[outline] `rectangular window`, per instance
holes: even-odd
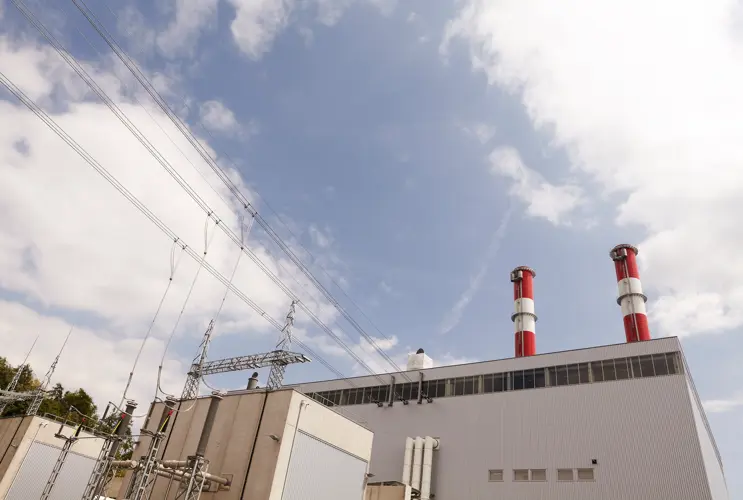
[[[655,354],[652,356],[655,374],[658,376],[665,375],[669,373],[665,354]]]
[[[557,472],[557,477],[558,481],[573,481],[573,469],[558,469]]]
[[[559,386],[563,386],[568,385],[568,371],[566,366],[557,366],[555,374],[555,384],[553,385]]]
[[[634,378],[638,378],[642,377],[639,359],[637,356],[634,356],[630,358],[629,359],[632,372],[631,377]]]
[[[571,385],[575,385],[579,384],[578,365],[570,365],[566,368],[568,368],[568,384]]]
[[[642,377],[651,377],[655,376],[654,366],[652,356],[648,355],[644,356],[639,356],[639,363]]]
[[[471,395],[477,392],[476,387],[477,389],[477,382],[473,376],[465,377],[464,384],[464,395]]]
[[[514,481],[520,482],[523,481],[528,481],[529,479],[529,470],[527,469],[514,469]]]
[[[668,374],[674,374],[679,373],[679,365],[677,362],[677,357],[676,353],[668,353],[666,355],[668,367]]]
[[[589,363],[580,363],[578,366],[579,384],[585,384],[590,382],[589,377]]]
[[[602,361],[598,361],[590,363],[594,383],[595,382],[600,382],[604,380],[603,376],[602,365]]]
[[[630,370],[627,358],[621,359],[615,359],[615,363],[616,377],[617,380],[622,380],[630,378]]]
[[[504,392],[506,389],[506,374],[496,374],[493,376],[494,392]]]
[[[465,378],[463,377],[459,377],[454,380],[454,391],[453,395],[455,396],[459,396],[464,395],[465,382]]]
[[[545,369],[541,368],[539,369],[535,369],[535,387],[538,388],[542,388],[546,386],[545,371]]]
[[[594,469],[588,468],[585,468],[581,469],[577,469],[577,476],[579,481],[593,481],[594,479]]]
[[[523,374],[524,380],[524,388],[527,389],[533,389],[535,386],[534,370],[532,369],[527,369],[529,370],[524,370]]]
[[[497,469],[495,470],[489,470],[489,481],[492,482],[502,482],[504,479],[503,474],[503,470],[501,469]]]
[[[483,392],[486,393],[490,393],[494,392],[493,374],[485,374],[487,375],[483,375]]]
[[[531,469],[531,481],[546,481],[547,479],[546,473],[546,469]]]
[[[616,371],[615,364],[613,359],[609,360],[604,360],[602,363],[603,369],[603,373],[604,381],[612,381],[616,380]]]
[[[523,371],[519,370],[512,372],[513,388],[513,390],[522,390],[524,387],[524,382]]]

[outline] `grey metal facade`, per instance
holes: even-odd
[[[299,431],[293,444],[282,500],[322,500],[337,499],[360,500],[363,496],[365,477],[368,465],[366,461],[345,452],[303,432]]]
[[[728,500],[721,461],[676,338],[666,338],[640,343],[614,345],[581,350],[423,370],[424,379],[456,378],[549,367],[606,360],[677,352],[681,367],[670,374],[610,381],[497,392],[435,398],[432,403],[381,405],[370,403],[337,407],[346,415],[365,423],[375,434],[370,469],[375,481],[401,480],[405,437],[427,436],[440,438],[441,446],[434,454],[432,491],[438,500],[533,499],[568,500],[620,500],[631,499],[678,500]],[[302,384],[297,388],[306,394],[349,387],[343,380]],[[514,470],[546,470],[546,481],[515,481]],[[355,387],[379,385],[377,378],[365,377],[352,379]],[[558,481],[557,469],[573,469],[573,481]],[[593,480],[577,480],[577,469],[591,469]],[[503,470],[503,481],[490,481],[489,470]],[[418,371],[405,373],[412,381],[420,377]],[[396,382],[406,381],[404,375],[396,374]]]
[[[34,442],[30,447],[23,463],[6,497],[7,500],[27,500],[38,499],[41,495],[61,450],[60,448],[37,442]],[[81,498],[86,484],[95,463],[95,459],[72,452],[70,452],[52,491],[50,498],[54,500],[68,500]]]

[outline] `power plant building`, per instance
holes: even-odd
[[[639,499],[668,500],[729,500],[722,463],[678,337],[651,339],[636,259],[637,248],[621,244],[610,251],[617,275],[617,302],[623,314],[625,343],[543,354],[537,354],[533,269],[521,266],[510,273],[514,291],[514,358],[437,367],[422,349],[410,355],[406,371],[351,378],[303,383],[273,391],[257,388],[254,377],[248,389],[225,394],[206,451],[210,472],[229,479],[228,487],[212,483],[201,499],[250,500],[488,500],[499,498],[514,500],[616,500]],[[162,461],[183,461],[196,450],[209,405],[206,399],[181,401],[166,438]],[[171,499],[175,494],[166,478],[158,478],[152,498]],[[155,427],[164,404],[155,403],[145,428]],[[135,451],[135,459],[147,448],[146,438]],[[130,498],[123,488],[118,498]]]
[[[677,338],[660,339],[524,357],[410,371],[385,376],[391,383],[382,385],[372,376],[351,379],[352,389],[344,379],[302,384],[294,388],[360,421],[375,433],[369,473],[374,482],[398,481],[420,491],[421,483],[412,480],[421,476],[406,472],[406,442],[430,436],[439,444],[433,455],[429,498],[438,500],[475,499],[625,500],[633,497],[660,500],[728,500],[722,464]],[[412,469],[422,468],[422,458],[416,461],[414,451]]]

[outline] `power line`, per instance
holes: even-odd
[[[201,256],[188,245],[124,186],[47,114],[7,77],[4,73],[0,71],[0,81],[15,97],[38,117],[49,128],[55,133],[123,196],[168,237],[182,248],[183,252],[197,262],[201,262]],[[204,261],[203,267],[234,294],[270,323],[278,332],[283,328],[282,324],[268,314],[210,264]],[[342,375],[302,342],[297,342],[311,355],[337,375]]]
[[[397,372],[405,374],[389,356],[343,307],[319,280],[311,272],[254,207],[240,189],[204,147],[193,135],[191,131],[173,111],[132,59],[125,53],[118,43],[87,6],[83,0],[71,0],[95,30],[104,40],[150,95],[157,104],[215,173],[245,210],[255,217],[257,223],[263,228],[266,233],[335,308],[352,326]],[[409,377],[403,376],[410,381]]]

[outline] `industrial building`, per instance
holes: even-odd
[[[54,488],[47,492],[49,500],[68,500],[81,498],[102,447],[105,440],[79,426],[75,427],[41,416],[28,415],[0,419],[0,499],[13,500],[35,500],[41,498],[68,439],[70,445],[64,463],[54,481]]]
[[[202,446],[204,455],[209,459],[207,480],[200,499],[237,500],[241,499],[284,500],[359,499],[363,497],[372,446],[373,432],[292,389],[265,390],[252,389],[232,392],[221,397],[206,444],[202,438],[204,426],[211,403],[209,398],[186,401],[173,408],[165,439],[160,447],[161,464],[167,467],[194,455]],[[154,476],[150,499],[173,499],[179,494],[179,480],[164,472]],[[169,411],[164,402],[152,405],[144,428],[153,432],[162,425],[164,413]],[[132,472],[128,472],[117,498],[134,498]],[[135,450],[134,458],[144,454],[150,445],[150,439],[144,437]],[[221,484],[208,478],[224,479]]]
[[[268,500],[344,500],[348,499],[385,500],[484,500],[492,498],[570,500],[728,500],[722,463],[678,339],[674,337],[651,339],[636,259],[637,248],[622,244],[611,251],[617,277],[618,301],[624,319],[625,343],[544,354],[536,353],[535,270],[520,266],[511,273],[514,291],[514,358],[437,367],[422,348],[410,355],[406,371],[300,384],[272,391],[257,388],[253,378],[248,389],[226,393],[219,406],[208,443],[202,447],[211,398],[183,399],[168,411],[164,403],[153,404],[146,428],[154,430],[164,423],[163,412],[175,411],[162,448],[160,464],[186,464],[200,447],[209,459],[209,473],[219,476],[219,482],[207,482],[202,498]],[[172,499],[178,482],[164,470],[156,481],[151,498]],[[134,453],[136,458],[150,448],[145,438]],[[118,498],[131,498],[131,492],[123,488]]]
[[[423,350],[411,355],[406,372],[383,375],[384,383],[374,376],[300,384],[294,388],[323,403],[338,408],[375,432],[370,472],[377,483],[396,482],[408,486],[423,500],[487,499],[616,500],[635,498],[659,500],[728,500],[721,459],[677,338],[650,339],[643,292],[636,260],[637,248],[621,244],[611,251],[617,277],[619,303],[624,320],[626,343],[537,355],[535,331],[534,270],[522,266],[511,274],[514,290],[515,358],[435,368]],[[430,437],[436,445],[430,453],[426,447]]]

